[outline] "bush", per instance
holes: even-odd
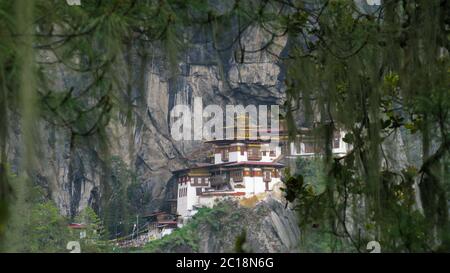
[[[69,240],[70,242],[70,234],[67,226],[68,222],[63,216],[61,216],[58,209],[52,201],[46,201],[48,202],[38,204],[31,209],[30,221],[29,221],[24,230],[26,234],[21,239],[26,242],[24,251],[29,252],[66,252],[66,245]]]

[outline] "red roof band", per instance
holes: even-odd
[[[269,166],[279,168],[283,168],[284,166],[283,164],[274,162],[270,162],[250,161],[245,161],[239,162],[233,161],[235,162],[228,162],[216,164],[212,164],[203,166],[196,166],[188,168],[173,171],[172,173],[177,173],[190,170],[193,169],[212,168],[217,167],[224,167],[245,166]]]
[[[205,196],[221,196],[225,195],[234,196],[244,196],[245,194],[245,192],[202,192],[202,195]]]
[[[86,225],[84,224],[76,223],[72,223],[68,225],[69,228],[76,229],[82,229],[86,228]]]

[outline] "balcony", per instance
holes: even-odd
[[[258,150],[254,149],[250,149],[249,151],[248,149],[248,160],[251,161],[259,161],[263,158],[262,157],[261,153],[259,149]]]
[[[224,162],[228,162],[229,160],[229,154],[227,151],[226,153],[222,153],[221,156],[221,160]]]
[[[210,181],[211,187],[213,187],[229,183],[229,181],[225,176],[217,175],[219,176],[214,176],[210,177]]]

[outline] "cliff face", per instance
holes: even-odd
[[[201,209],[185,226],[164,237],[160,240],[151,241],[138,252],[154,252],[175,253],[179,252],[216,253],[226,253],[240,251],[258,253],[298,252],[300,245],[300,232],[295,212],[284,206],[285,202],[274,196],[270,195],[250,206],[244,206],[230,200],[225,200],[217,204],[212,209],[206,208]]]
[[[213,41],[211,37],[211,29],[197,30],[189,30],[189,46],[177,53],[178,60],[183,60],[170,68],[164,46],[160,44],[132,45],[122,58],[123,67],[117,67],[124,87],[129,89],[122,92],[132,94],[133,121],[125,125],[125,118],[120,114],[114,115],[106,130],[108,142],[105,146],[96,137],[80,138],[73,138],[68,129],[41,121],[36,131],[36,142],[37,154],[36,171],[33,176],[39,184],[47,189],[50,197],[55,201],[63,214],[73,216],[86,206],[91,206],[100,210],[100,199],[105,190],[104,182],[111,178],[106,174],[104,158],[117,158],[136,174],[143,191],[149,193],[151,198],[142,204],[145,210],[154,210],[163,207],[167,195],[166,186],[170,179],[172,170],[187,166],[189,162],[194,160],[203,161],[202,141],[174,141],[170,133],[171,122],[170,111],[177,104],[189,105],[192,109],[194,97],[202,97],[204,107],[210,104],[217,104],[225,109],[225,105],[270,104],[280,103],[283,99],[283,69],[277,62],[277,58],[271,54],[281,55],[286,43],[286,38],[276,38],[270,54],[260,51],[271,38],[268,33],[257,27],[249,27],[242,36],[242,42],[249,53],[244,54],[235,47],[231,47],[225,50],[216,50],[226,48],[236,34],[233,29],[219,41]],[[74,93],[81,92],[89,83],[89,78],[75,73],[62,66],[55,65],[45,71],[49,80],[55,89],[64,90],[75,89]],[[9,147],[13,168],[19,168],[22,152],[20,144],[20,126],[14,129]],[[56,58],[50,52],[39,52],[39,59],[51,62]],[[108,190],[115,191],[110,185]]]
[[[200,243],[199,244],[199,252],[210,252],[214,253],[229,252],[235,251],[235,243],[238,236],[242,236],[242,231],[246,233],[245,241],[242,247],[244,251],[251,252],[285,253],[286,252],[297,252],[299,248],[300,231],[298,225],[296,213],[291,210],[286,208],[280,201],[269,197],[262,201],[254,208],[246,208],[241,206],[235,205],[231,207],[232,212],[225,214],[220,217],[216,218],[217,222],[213,225],[209,224],[200,225],[199,230]]]

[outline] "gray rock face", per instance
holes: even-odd
[[[238,201],[226,199],[219,202],[212,209],[208,208],[201,209],[185,226],[160,240],[150,242],[140,251],[145,252],[180,253],[180,252],[215,253],[244,252],[259,253],[298,252],[300,248],[300,233],[297,214],[290,207],[285,208],[285,202],[275,195],[271,194],[258,201],[246,202],[251,200]]]
[[[290,209],[285,207],[281,202],[276,199],[270,197],[260,202],[253,208],[247,208],[236,205],[233,206],[233,212],[222,216],[216,219],[217,223],[214,225],[206,224],[199,226],[199,238],[200,236],[199,252],[234,252],[236,238],[244,231],[246,232],[246,239],[243,247],[245,251],[261,253],[298,252],[300,233],[296,213]]]
[[[257,27],[249,27],[242,37],[242,43],[249,52],[236,61],[237,47],[232,47],[226,50],[217,51],[212,47],[211,31],[187,30],[191,37],[191,43],[177,57],[178,63],[174,71],[170,68],[162,45],[140,45],[139,51],[147,53],[146,58],[138,54],[138,45],[134,45],[119,62],[124,66],[117,68],[124,94],[128,92],[127,87],[131,88],[134,117],[133,122],[125,124],[123,116],[113,116],[106,130],[107,139],[106,150],[101,141],[95,137],[73,139],[68,129],[41,121],[38,130],[39,139],[36,143],[38,158],[35,177],[38,183],[47,189],[50,197],[55,201],[63,214],[73,216],[88,205],[99,209],[101,197],[105,190],[105,183],[108,179],[104,159],[110,157],[118,158],[126,164],[129,169],[137,174],[137,179],[151,195],[143,211],[155,210],[164,207],[167,190],[166,186],[171,177],[171,171],[187,166],[192,161],[203,161],[206,149],[201,141],[174,141],[170,132],[171,123],[170,112],[176,104],[183,104],[193,107],[194,97],[201,97],[204,105],[214,104],[224,107],[228,104],[273,104],[282,102],[284,98],[283,71],[274,55],[257,50],[265,46],[271,37],[264,30]],[[74,95],[86,88],[91,79],[87,76],[78,74],[62,66],[49,66],[45,72],[54,90],[67,90],[74,88]],[[11,141],[10,156],[14,168],[19,168],[21,155],[20,141],[20,128],[17,128]],[[280,54],[287,43],[285,38],[276,38],[274,45],[270,47],[272,54]],[[216,48],[225,48],[236,34],[233,28],[221,41],[214,41]],[[51,63],[56,58],[49,52],[41,51],[38,58]],[[219,5],[220,9],[227,9],[226,5]]]

